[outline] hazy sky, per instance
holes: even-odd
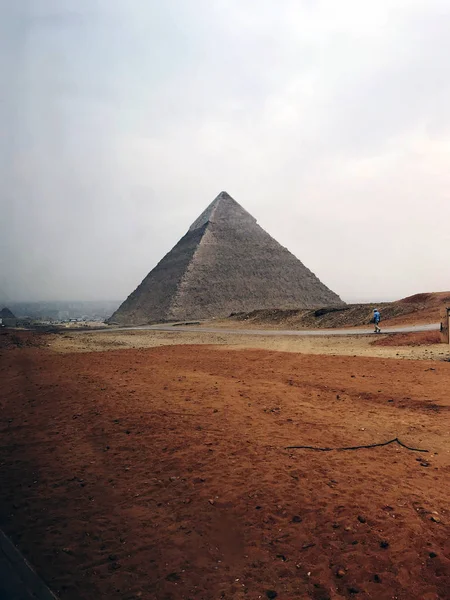
[[[450,8],[449,0],[84,0],[0,0],[0,199],[0,296],[13,300],[124,299],[183,234],[218,193],[224,189],[256,217],[261,226],[297,256],[343,299],[392,299],[417,292],[450,289]]]

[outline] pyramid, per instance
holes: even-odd
[[[139,325],[157,322],[229,316],[233,312],[247,312],[257,309],[277,308],[286,309],[310,308],[344,304],[338,296],[326,286],[292,254],[258,225],[255,218],[226,193],[222,192],[197,219],[177,244],[158,264],[110,318],[107,322],[125,325]]]
[[[9,308],[5,307],[0,310],[0,318],[9,319],[13,319],[17,318],[15,316]]]

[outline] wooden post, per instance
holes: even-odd
[[[441,310],[441,322],[440,331],[441,343],[445,343],[450,344],[449,328],[450,312],[450,308],[444,306]]]

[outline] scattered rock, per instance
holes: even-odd
[[[296,515],[292,517],[292,522],[295,523],[300,523],[302,522],[302,518],[300,516]]]
[[[366,523],[366,518],[364,516],[360,515],[357,518],[360,523]]]
[[[111,554],[108,556],[108,560],[112,561],[116,561],[117,559],[117,555],[113,554]]]
[[[440,523],[441,521],[442,520],[438,517],[433,515],[434,516],[431,516],[430,520],[436,523]]]
[[[434,552],[430,552],[429,555],[430,559],[431,557],[432,559],[437,557],[437,554]]]
[[[361,592],[359,588],[355,586],[352,586],[348,588],[348,592],[351,594],[355,595]]]
[[[172,572],[166,576],[166,580],[172,582],[176,582],[180,580],[180,577],[178,573],[174,572]]]
[[[307,544],[303,544],[302,547],[303,550],[313,547],[317,544],[313,543],[305,543]]]
[[[313,596],[314,600],[331,600],[331,596],[330,595],[324,586],[319,583],[315,583],[314,585],[315,591],[314,589]]]
[[[346,571],[342,568],[338,568],[336,572],[336,576],[339,578],[343,578],[346,574]]]
[[[212,505],[216,504],[215,503],[214,499],[209,499],[208,502]]]
[[[278,594],[276,591],[272,590],[267,590],[266,592],[266,596],[269,600],[273,600],[273,599],[277,598]]]
[[[378,574],[374,574],[374,575],[373,579],[375,583],[381,583],[381,579]]]
[[[384,549],[390,548],[389,547],[389,542],[388,542],[384,540],[380,542],[380,547]]]

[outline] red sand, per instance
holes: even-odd
[[[440,343],[440,331],[425,331],[423,332],[400,333],[387,336],[381,336],[374,340],[371,345],[375,346],[386,347],[413,346],[432,345]]]
[[[63,355],[39,348],[9,348],[0,352],[2,375],[0,473],[2,484],[0,503],[1,525],[63,599],[264,599],[272,589],[279,599],[312,599],[369,598],[379,600],[433,600],[450,598],[450,497],[449,410],[450,363],[288,354],[256,350],[235,351],[202,346],[177,346],[151,349]],[[344,446],[381,442],[397,436],[410,445],[431,450],[427,455],[395,446],[344,452],[287,451],[287,445]]]

